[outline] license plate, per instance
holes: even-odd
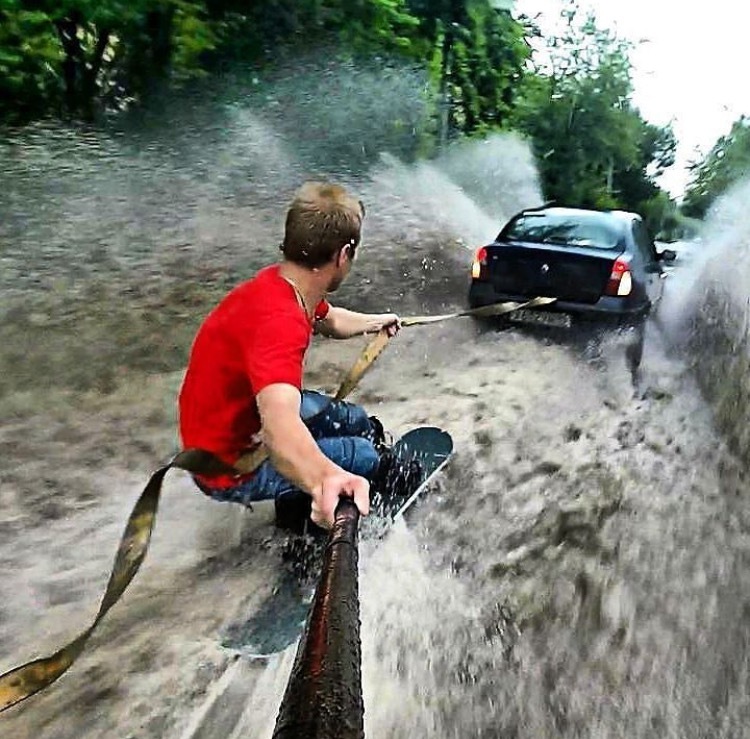
[[[521,323],[527,323],[565,328],[570,328],[572,324],[572,320],[570,315],[565,313],[558,313],[522,309],[510,313],[509,317],[511,321]]]

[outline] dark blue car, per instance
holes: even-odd
[[[473,262],[469,301],[472,308],[504,301],[523,301],[536,296],[552,297],[557,299],[550,307],[517,317],[568,327],[575,320],[609,321],[621,325],[640,325],[659,302],[663,292],[664,264],[674,259],[674,252],[657,250],[640,216],[622,211],[601,211],[556,207],[545,207],[524,211],[514,216],[501,231],[494,242],[478,249]]]

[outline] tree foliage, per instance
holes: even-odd
[[[414,59],[428,59],[436,90],[448,101],[450,130],[470,134],[502,123],[510,111],[517,83],[529,54],[522,27],[505,11],[495,9],[491,0],[254,0],[0,0],[0,62],[4,75],[6,110],[64,108],[76,114],[91,114],[98,102],[137,98],[165,77],[177,82],[202,73],[218,60],[237,59],[250,62],[273,57],[281,44],[311,45],[333,38],[352,53],[367,51],[404,54]]]
[[[530,41],[541,37],[529,19],[512,17],[508,3],[495,0],[0,0],[0,115],[26,118],[53,113],[89,118],[102,109],[132,104],[167,85],[177,85],[237,62],[257,65],[277,60],[282,49],[310,49],[325,44],[349,54],[403,55],[426,70],[430,83],[426,92],[434,147],[456,137],[482,135],[493,130],[516,128],[528,135],[536,153],[547,197],[573,205],[640,209],[663,218],[667,200],[654,179],[674,159],[675,140],[672,130],[647,124],[632,104],[630,45],[598,26],[593,15],[582,15],[573,0],[565,6],[565,30],[547,40],[546,59],[533,67]],[[711,189],[721,181],[719,159],[744,130],[737,129],[696,176],[696,188]]]
[[[0,0],[0,110],[5,107],[24,115],[32,114],[39,106],[40,101],[52,101],[58,99],[60,88],[60,78],[56,72],[62,63],[63,53],[57,36],[45,12],[23,8],[17,0]]]
[[[294,43],[309,46],[325,40],[337,39],[354,51],[373,50],[417,54],[414,43],[419,20],[408,12],[406,0],[270,0],[250,2],[246,0],[205,0],[206,10],[222,37],[221,55],[240,58],[246,61],[263,57],[272,58],[280,43]]]
[[[7,114],[64,110],[75,115],[90,117],[100,100],[137,95],[174,69],[178,76],[198,73],[201,55],[215,46],[215,33],[205,18],[205,9],[200,3],[185,0],[0,0],[0,60],[4,89],[0,110]]]
[[[713,202],[732,185],[739,180],[750,175],[750,118],[743,116],[733,123],[729,133],[720,137],[706,156],[691,166],[691,182],[687,190],[682,209],[686,216],[703,218]]]
[[[441,126],[443,137],[447,138],[453,134],[480,134],[492,129],[506,126],[514,104],[517,90],[531,52],[526,37],[526,29],[506,11],[499,9],[489,0],[411,0],[408,7],[419,18],[421,34],[431,48],[431,64],[433,83],[438,91],[443,118]]]
[[[530,136],[536,152],[547,197],[563,203],[585,207],[648,210],[648,203],[660,193],[654,178],[673,163],[676,141],[670,127],[661,128],[646,122],[632,104],[630,44],[598,26],[594,15],[586,14],[582,19],[576,4],[570,3],[565,13],[566,25],[560,35],[548,39],[545,59],[533,77],[527,78],[522,103],[516,108],[515,123]]]

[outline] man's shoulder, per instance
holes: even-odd
[[[287,283],[279,274],[278,265],[272,265],[262,269],[250,279],[235,286],[214,309],[214,318],[222,324],[238,322],[244,323],[249,320],[261,318],[266,315],[273,315],[278,318],[285,314],[296,319],[299,312],[296,300]]]
[[[244,295],[260,289],[263,289],[284,283],[280,277],[278,265],[275,264],[264,267],[258,271],[250,278],[236,285],[230,292],[227,297],[235,294]]]
[[[271,265],[260,270],[251,278],[236,285],[224,298],[218,306],[223,307],[229,307],[235,304],[257,301],[265,302],[284,296],[284,283],[278,272],[278,265]]]

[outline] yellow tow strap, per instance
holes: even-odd
[[[158,507],[164,477],[170,469],[180,469],[188,472],[207,476],[245,474],[253,471],[269,456],[263,447],[241,457],[232,467],[211,453],[197,449],[183,450],[168,464],[153,473],[130,515],[123,533],[106,590],[93,623],[71,642],[50,656],[34,660],[12,669],[0,676],[0,713],[52,684],[68,669],[83,651],[89,638],[101,620],[122,595],[138,571],[147,553]],[[387,345],[390,338],[386,330],[381,330],[365,348],[342,382],[335,396],[338,401],[346,398]],[[524,308],[534,308],[554,302],[552,298],[538,298],[524,303],[503,303],[450,314],[416,317],[401,319],[404,327],[427,324],[467,315],[496,316]]]

